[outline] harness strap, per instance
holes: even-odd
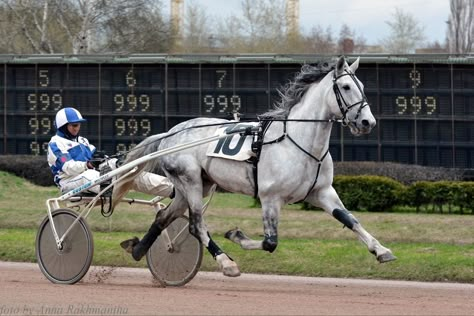
[[[319,159],[314,156],[303,148],[297,143],[294,140],[291,136],[287,134],[288,139],[303,152],[319,163],[324,159],[329,150],[329,147],[326,152],[321,159]]]
[[[315,178],[310,188],[305,196],[303,200],[305,200],[311,192],[316,184],[319,177],[322,162],[325,158],[329,152],[329,147],[326,151],[323,156],[319,159],[317,158],[298,144],[287,132],[287,121],[283,121],[284,123],[284,128],[283,133],[281,136],[274,140],[266,142],[263,142],[264,136],[273,121],[269,120],[260,121],[260,127],[258,132],[254,136],[254,140],[252,144],[252,150],[256,155],[251,161],[253,165],[254,192],[254,198],[258,198],[258,163],[260,159],[261,152],[263,145],[274,144],[283,141],[287,137],[296,147],[316,161],[318,163],[318,167]]]
[[[326,156],[329,152],[329,147],[326,152],[318,163],[318,167],[315,179],[314,180],[312,185],[303,199],[303,202],[307,198],[315,186],[319,177],[319,175],[321,167],[322,162]]]
[[[260,121],[260,127],[254,137],[251,147],[252,151],[257,155],[253,159],[249,160],[252,162],[253,166],[254,192],[254,198],[256,199],[258,196],[258,163],[260,159],[261,150],[263,145],[268,144],[263,142],[264,136],[270,125],[271,125],[272,121]]]

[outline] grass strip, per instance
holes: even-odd
[[[393,250],[399,260],[385,264],[379,264],[373,255],[368,252],[363,244],[357,241],[341,240],[283,239],[275,252],[271,254],[263,251],[246,251],[229,241],[221,237],[215,237],[216,242],[238,263],[242,273],[278,274],[325,277],[362,278],[407,280],[474,283],[474,245],[470,244],[462,245],[452,245],[432,243],[391,243],[387,245]],[[99,265],[129,267],[147,267],[144,259],[137,263],[119,247],[119,242],[134,235],[128,232],[93,232],[95,247],[93,265]],[[35,251],[35,243],[36,229],[16,229],[12,228],[0,230],[0,260],[9,261],[36,262]],[[218,271],[217,264],[209,254],[205,251],[203,263],[201,267],[201,271]]]

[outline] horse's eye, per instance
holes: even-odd
[[[345,85],[344,84],[343,89],[347,91],[350,90],[350,86],[349,85]]]

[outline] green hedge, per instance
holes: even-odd
[[[443,212],[443,208],[448,207],[448,211],[451,212],[454,208],[458,208],[460,213],[469,212],[474,213],[474,182],[443,181],[433,182],[420,181],[415,183],[408,187],[407,186],[406,194],[400,202],[406,205],[416,207],[416,212],[420,211],[421,206],[425,206],[426,209],[430,204],[432,211],[438,210],[439,212]]]
[[[375,212],[385,212],[390,211],[395,207],[402,207],[407,206],[415,208],[416,212],[423,210],[432,212],[437,211],[442,212],[446,210],[449,212],[455,211],[461,213],[469,213],[474,214],[474,182],[450,181],[420,181],[409,185],[405,185],[397,181],[387,177],[379,176],[335,176],[333,185],[339,196],[347,209],[351,210]],[[312,209],[307,203],[303,203],[303,209]]]
[[[354,210],[365,210],[371,212],[377,212],[390,211],[394,206],[398,204],[399,197],[406,189],[404,185],[388,177],[376,176],[336,176],[333,185],[335,189],[338,193],[346,208]]]

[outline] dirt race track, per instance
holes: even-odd
[[[374,281],[364,280],[255,275],[245,274],[237,278],[227,278],[217,273],[199,273],[187,286],[175,288],[171,287],[163,288],[155,284],[149,271],[144,269],[92,267],[82,281],[74,285],[54,285],[44,277],[36,264],[0,262],[0,315],[175,315],[474,315],[474,284],[430,283],[391,281]]]

